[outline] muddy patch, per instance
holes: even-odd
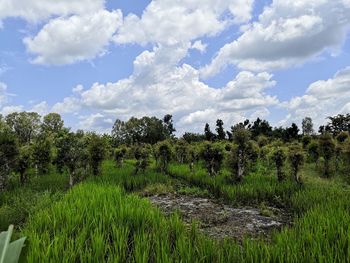
[[[186,195],[172,194],[166,194],[164,195],[156,195],[148,197],[152,204],[156,205],[167,215],[172,213],[178,211],[185,223],[190,223],[194,220],[198,221],[200,230],[211,237],[219,239],[228,238],[233,238],[237,240],[241,240],[245,237],[256,238],[269,238],[273,230],[278,230],[283,226],[290,223],[290,216],[280,209],[269,207],[263,209],[248,207],[235,208],[227,205],[221,204],[214,200]]]

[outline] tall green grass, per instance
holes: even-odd
[[[124,168],[116,169],[112,162],[106,161],[103,166],[101,177],[93,177],[73,188],[60,200],[47,208],[37,212],[30,220],[22,234],[28,237],[28,245],[23,262],[236,262],[349,262],[350,254],[350,190],[336,181],[319,179],[305,172],[305,183],[302,188],[291,181],[278,183],[274,175],[253,173],[246,177],[242,184],[236,186],[227,180],[227,171],[214,178],[209,177],[203,169],[199,169],[193,175],[185,165],[171,165],[169,170],[172,175],[200,188],[207,189],[218,197],[232,203],[244,205],[270,201],[275,204],[279,202],[293,211],[295,216],[293,225],[273,234],[271,241],[245,239],[243,243],[239,244],[232,240],[215,241],[199,233],[195,225],[191,227],[185,226],[176,214],[167,219],[145,199],[127,193],[155,183],[168,183],[170,179],[165,175],[159,174],[150,169],[143,175],[134,176],[132,163],[128,162]]]

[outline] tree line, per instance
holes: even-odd
[[[334,170],[347,169],[350,159],[350,114],[329,117],[327,124],[319,128],[319,134],[315,134],[312,119],[308,117],[303,119],[301,129],[294,123],[289,127],[272,127],[267,120],[263,120],[259,118],[252,122],[248,120],[232,125],[229,130],[225,130],[223,120],[217,119],[215,131],[211,131],[210,124],[206,123],[203,134],[186,132],[179,138],[174,135],[176,130],[173,123],[172,115],[168,114],[161,119],[154,117],[131,118],[126,121],[116,120],[112,128],[111,134],[100,134],[79,130],[74,132],[65,126],[62,117],[54,112],[42,117],[36,112],[15,112],[4,117],[0,115],[0,190],[4,190],[8,186],[10,177],[18,177],[19,182],[23,185],[29,180],[29,176],[40,176],[54,169],[61,173],[65,172],[69,174],[69,187],[91,175],[99,176],[101,163],[106,158],[113,158],[117,166],[122,167],[126,158],[135,160],[135,175],[144,172],[149,165],[151,158],[155,160],[157,169],[163,173],[168,173],[168,166],[171,161],[188,165],[192,172],[198,163],[202,163],[210,176],[216,176],[224,164],[231,173],[231,179],[233,183],[240,183],[258,161],[276,170],[276,175],[279,181],[283,181],[286,177],[286,166],[290,167],[289,172],[297,183],[302,183],[299,172],[304,162],[316,162],[324,177],[330,177]]]

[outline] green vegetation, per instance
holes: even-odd
[[[222,120],[217,120],[216,135],[207,124],[204,135],[188,134],[181,139],[175,138],[171,115],[166,115],[163,120],[155,118],[132,119],[127,122],[116,121],[113,136],[68,131],[58,114],[45,115],[42,124],[36,114],[11,114],[0,124],[0,227],[3,232],[13,223],[19,236],[27,236],[26,246],[22,254],[21,262],[259,262],[348,262],[350,255],[350,179],[350,144],[348,119],[343,116],[332,117],[329,124],[323,128],[321,136],[313,134],[312,120],[306,117],[303,122],[303,136],[295,124],[287,128],[272,128],[267,121],[259,119],[252,123],[248,121],[234,125],[229,132],[225,132]],[[177,213],[166,216],[145,197],[155,195],[166,195],[170,193],[214,199],[218,202],[238,207],[243,206],[256,207],[265,217],[273,216],[275,208],[284,210],[293,218],[292,223],[273,233],[269,239],[263,238],[253,239],[248,236],[240,240],[234,238],[225,240],[209,238],[200,231],[200,225],[195,222],[189,225]]]

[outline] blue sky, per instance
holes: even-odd
[[[201,132],[206,122],[213,124],[217,118],[223,119],[227,127],[243,119],[260,117],[268,119],[275,126],[300,123],[303,117],[311,115],[316,126],[324,123],[327,116],[350,112],[350,0],[317,1],[287,0],[256,1],[252,0],[167,0],[139,1],[65,0],[50,2],[43,0],[29,0],[24,4],[19,0],[0,0],[0,111],[3,115],[20,110],[34,110],[43,115],[53,111],[61,113],[69,127],[108,132],[116,118],[127,119],[132,116],[155,115],[160,117],[168,113],[173,114],[179,134],[185,130]]]

